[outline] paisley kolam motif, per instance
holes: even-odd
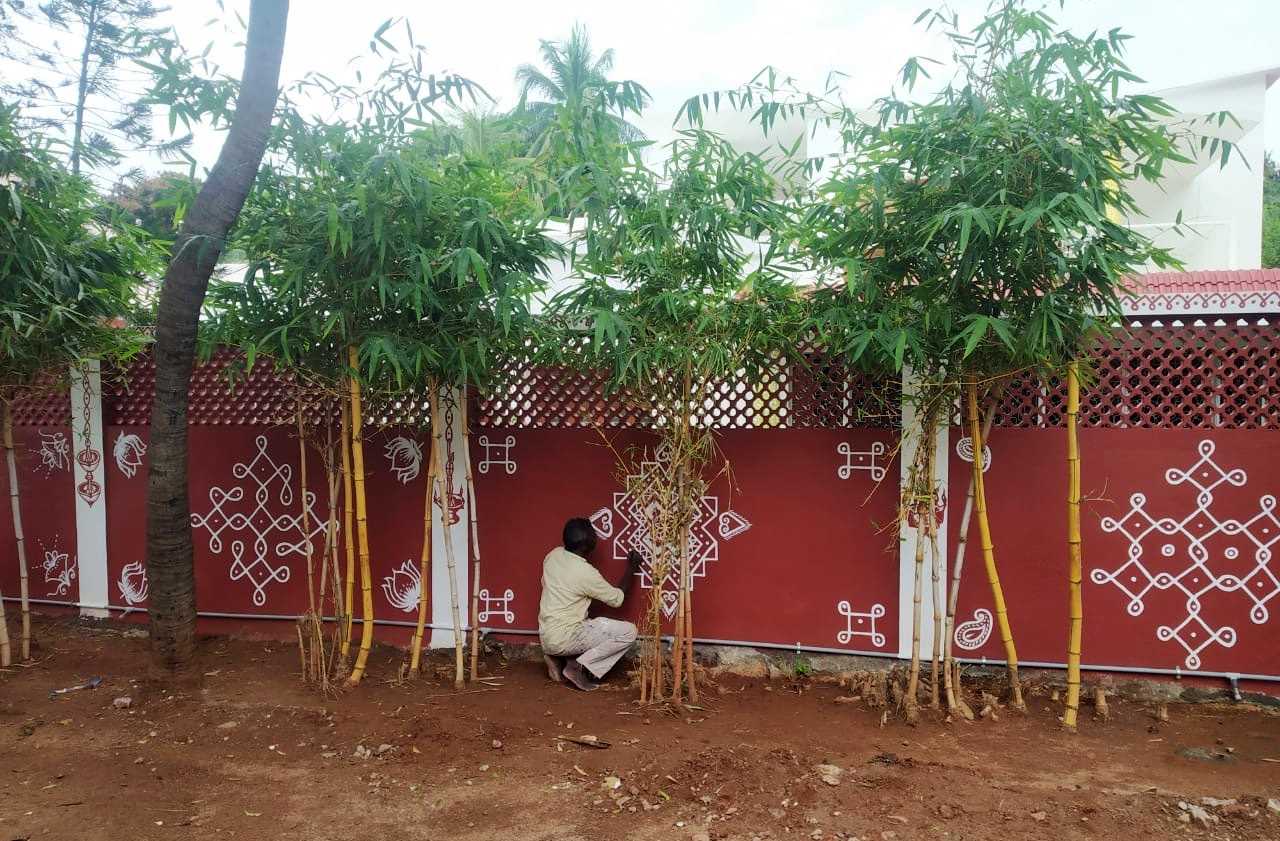
[[[990,638],[993,628],[993,614],[985,608],[979,608],[974,611],[974,618],[958,625],[955,630],[954,636],[956,645],[963,650],[970,651],[981,648]]]
[[[963,460],[970,463],[974,462],[973,443],[971,436],[964,436],[958,440],[955,449],[958,456]],[[989,470],[992,462],[992,452],[989,445],[984,444],[983,449],[983,455],[982,470],[984,473]]]

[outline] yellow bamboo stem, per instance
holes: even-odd
[[[985,488],[982,469],[983,436],[979,417],[977,397],[977,381],[971,379],[967,386],[968,418],[974,456],[972,466],[975,495],[975,511],[978,523],[980,543],[998,625],[1006,657],[1013,707],[1020,711],[1025,711],[1018,672],[1017,654],[1007,612],[1007,608],[998,574],[987,511]]]
[[[416,677],[421,667],[421,650],[425,635],[430,583],[430,566],[433,531],[432,527],[433,497],[438,470],[438,454],[435,445],[435,425],[437,421],[437,391],[433,380],[429,392],[429,415],[432,432],[425,492],[423,521],[423,538],[420,556],[418,617],[410,645],[410,662],[408,672],[410,678]]]
[[[5,449],[9,484],[10,502],[20,578],[20,604],[21,618],[20,661],[24,662],[30,659],[31,624],[28,575],[18,479],[13,439],[13,429],[11,407],[8,401],[3,402],[3,445]],[[7,656],[5,662],[9,661]]]
[[[1072,360],[1067,369],[1068,398],[1067,405],[1067,430],[1068,493],[1067,500],[1069,610],[1069,625],[1067,663],[1067,694],[1063,720],[1063,727],[1069,731],[1076,731],[1081,686],[1080,663],[1081,659],[1083,611],[1082,604],[1082,543],[1080,523],[1080,455],[1078,441],[1079,385],[1078,363]]]
[[[342,617],[340,664],[340,671],[344,670],[349,660],[354,611],[354,587],[356,575],[355,535],[353,530],[354,506],[352,482],[350,404],[348,400],[342,400],[340,440],[343,493],[343,529],[346,564],[345,601],[346,612]]]
[[[356,346],[348,345],[348,362],[352,372],[350,376],[349,385],[351,409],[351,436],[359,562],[362,597],[362,630],[360,646],[348,683],[353,686],[358,685],[363,677],[372,643],[374,624],[367,522],[367,510],[365,490],[365,472],[362,433],[363,423],[360,385],[356,373],[358,369],[358,356]]]
[[[968,540],[975,498],[975,482],[971,471],[964,507],[959,524],[955,559],[951,573],[951,584],[949,592],[945,628],[945,646],[944,673],[946,677],[947,702],[949,711],[957,711],[971,719],[971,712],[963,701],[958,664],[953,664],[953,652],[956,616],[960,586],[967,553]],[[1004,384],[997,384],[988,395],[988,407],[983,419],[982,432],[983,442],[988,439]],[[975,454],[975,458],[983,458],[981,451]]]
[[[463,454],[467,492],[467,501],[470,525],[470,546],[473,560],[472,581],[470,652],[470,680],[476,681],[478,674],[480,646],[479,641],[479,601],[481,566],[481,556],[478,538],[478,520],[475,489],[470,450],[468,411],[468,395],[464,389],[462,396],[461,420],[463,436]]]

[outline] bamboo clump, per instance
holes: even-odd
[[[691,702],[697,703],[698,691],[693,655],[692,605],[689,591],[691,583],[688,535],[695,516],[697,502],[705,493],[706,485],[689,471],[689,445],[671,437],[661,444],[652,461],[659,466],[652,471],[630,477],[628,490],[637,502],[637,510],[647,511],[646,530],[650,538],[649,572],[652,582],[643,616],[641,671],[641,699],[643,703],[671,702],[679,704],[686,694]],[[668,669],[662,646],[663,619],[666,593],[665,582],[674,575],[677,586],[669,669],[671,681],[668,696],[666,680]]]
[[[20,661],[25,662],[30,659],[31,628],[29,586],[25,541],[21,511],[21,505],[13,437],[12,413],[10,404],[6,399],[3,403],[3,445],[5,449],[9,488],[10,503],[20,579],[20,608],[21,616]],[[11,655],[9,651],[8,632],[6,627],[3,640],[4,652],[0,656],[6,666],[10,663]]]
[[[913,561],[912,646],[906,686],[900,700],[907,722],[914,725],[919,719],[919,693],[921,662],[921,639],[926,547],[933,544],[933,598],[936,628],[940,617],[941,597],[937,589],[941,577],[933,527],[936,507],[935,440],[941,390],[934,387],[922,389],[923,402],[920,411],[921,421],[918,440],[900,507],[900,516],[909,523],[911,515],[915,516],[915,536]],[[936,704],[938,658],[940,641],[935,636],[931,700]]]
[[[987,512],[985,488],[982,467],[983,435],[979,417],[976,380],[971,378],[967,384],[967,411],[974,458],[972,464],[975,506],[978,523],[980,543],[999,630],[1006,657],[1013,707],[1019,711],[1025,711],[1018,671],[1017,653],[1008,617],[1006,604],[998,573]]]
[[[957,544],[948,597],[945,630],[945,641],[944,681],[949,712],[960,715],[969,721],[974,718],[973,712],[965,700],[962,687],[960,663],[953,658],[955,623],[961,579],[965,564],[967,546],[974,506],[976,482],[971,471],[964,506],[958,529]],[[992,387],[987,398],[987,408],[982,425],[982,442],[988,440],[1003,387],[1002,381]],[[973,454],[975,459],[983,459],[983,453],[981,449]]]
[[[640,460],[655,465],[626,478],[627,489],[647,518],[646,529],[650,539],[649,575],[652,583],[644,613],[640,667],[641,703],[699,703],[698,673],[694,655],[694,633],[692,599],[692,562],[689,537],[708,485],[703,473],[716,450],[711,432],[693,429],[692,407],[703,404],[704,396],[694,382],[690,370],[681,379],[667,382],[670,392],[650,407],[653,412],[671,418],[663,427],[662,438],[651,458]],[[676,585],[670,654],[670,691],[666,689],[667,667],[663,657],[662,634],[666,592],[665,583],[674,574]]]
[[[350,426],[355,498],[356,530],[358,541],[359,569],[361,578],[362,616],[362,629],[360,645],[353,668],[348,679],[348,686],[359,685],[365,671],[373,639],[373,607],[365,487],[365,466],[363,448],[363,420],[360,384],[357,377],[358,365],[357,349],[353,346],[348,346],[348,363],[351,369],[348,382],[350,406]]]
[[[308,485],[308,461],[304,419],[300,392],[296,415],[299,452],[299,495],[301,532],[306,568],[308,611],[298,619],[298,632],[304,680],[318,684],[325,691],[328,686],[328,672],[325,651],[322,623],[316,608],[316,591],[314,569],[314,549],[311,537],[310,509],[307,503]]]
[[[940,709],[940,670],[942,665],[944,642],[944,602],[946,598],[937,530],[938,524],[935,513],[937,502],[937,468],[933,434],[925,441],[930,449],[927,476],[931,504],[925,519],[931,565],[934,628],[930,678],[930,707],[935,710]]]
[[[415,678],[421,670],[421,652],[426,630],[426,620],[429,600],[430,570],[432,544],[433,497],[436,489],[436,482],[439,472],[438,453],[435,444],[435,425],[437,421],[437,389],[432,385],[429,392],[429,411],[432,439],[428,461],[428,469],[424,496],[423,537],[420,557],[418,614],[415,629],[410,644],[410,660],[407,672],[409,678]]]
[[[672,419],[662,426],[661,439],[655,448],[642,450],[631,460],[619,456],[619,462],[631,461],[650,466],[633,471],[621,470],[624,486],[644,520],[644,530],[649,539],[645,549],[648,574],[652,584],[639,619],[640,629],[639,683],[641,704],[682,703],[699,703],[699,676],[694,656],[694,635],[692,594],[692,562],[689,536],[708,486],[702,472],[716,450],[711,433],[693,428],[690,408],[701,403],[689,374],[672,384],[679,390],[644,406],[644,411]],[[670,658],[663,656],[664,609],[672,596],[666,585],[670,579],[675,579],[674,608],[671,624]],[[727,464],[720,473],[728,474]]]
[[[323,451],[328,499],[328,517],[326,525],[319,595],[320,614],[322,618],[330,573],[332,578],[334,612],[335,620],[332,643],[329,647],[326,659],[326,670],[330,681],[345,679],[345,665],[338,656],[339,649],[348,615],[348,602],[344,595],[337,551],[338,527],[338,515],[339,471],[332,425],[328,425],[326,446]]]
[[[1081,489],[1078,432],[1079,398],[1079,370],[1077,361],[1072,361],[1067,368],[1068,399],[1067,404],[1067,442],[1068,484],[1067,503],[1069,612],[1067,664],[1067,694],[1063,720],[1063,728],[1074,733],[1077,727],[1081,684],[1080,667],[1081,660],[1083,611],[1082,602],[1082,543],[1080,523],[1080,503]]]
[[[461,409],[461,421],[463,436],[463,457],[465,469],[466,497],[470,527],[470,537],[469,544],[473,561],[471,582],[472,590],[470,613],[471,620],[470,649],[470,680],[474,682],[478,677],[480,648],[479,625],[479,602],[481,567],[481,556],[478,537],[478,519],[475,489],[470,446],[470,435],[468,415],[468,399],[464,391]]]

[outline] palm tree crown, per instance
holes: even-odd
[[[584,109],[611,108],[622,111],[629,107],[638,112],[650,99],[647,91],[631,82],[639,94],[634,102],[614,103],[617,84],[608,78],[614,62],[614,50],[605,48],[598,56],[593,53],[589,35],[583,26],[575,25],[568,39],[560,42],[541,40],[540,51],[543,67],[523,63],[516,71],[516,79],[520,86],[520,102],[517,111],[526,111],[533,117],[537,135],[541,136],[562,110],[577,114]],[[644,139],[644,133],[620,115],[611,115],[610,122],[618,132],[619,139],[627,142]],[[538,97],[538,101],[530,101],[531,94]]]

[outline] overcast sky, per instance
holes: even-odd
[[[478,0],[461,3],[409,2],[405,0],[293,0],[284,61],[284,79],[293,81],[313,69],[342,78],[348,59],[364,51],[372,32],[389,16],[407,16],[433,67],[460,73],[484,85],[504,108],[515,103],[514,68],[523,61],[536,61],[539,39],[562,40],[576,21],[586,25],[597,48],[612,47],[616,52],[615,77],[639,80],[655,97],[640,126],[654,139],[669,137],[671,121],[680,103],[691,94],[742,84],[767,63],[819,90],[831,70],[847,73],[846,97],[853,104],[864,105],[888,90],[905,58],[917,54],[945,57],[947,49],[912,21],[928,3],[914,0],[649,0],[640,4],[559,0],[539,3]],[[1121,27],[1135,37],[1129,44],[1131,66],[1155,88],[1183,84],[1280,64],[1280,1],[1266,0],[1069,0],[1054,16],[1077,31]],[[212,42],[212,57],[238,74],[243,59],[233,36],[209,21],[220,14],[214,0],[180,0],[167,15],[187,47],[199,51]],[[1280,153],[1280,82],[1268,96],[1267,148]],[[200,135],[195,152],[203,167],[213,163],[221,137]],[[973,21],[986,3],[962,1],[951,5]],[[247,17],[248,0],[226,0],[228,18],[235,9]],[[159,168],[159,161],[133,161],[150,169]]]

